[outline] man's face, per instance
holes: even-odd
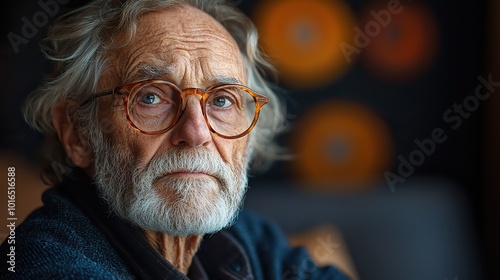
[[[188,95],[186,108],[178,123],[169,131],[161,135],[148,135],[137,132],[127,122],[122,100],[117,96],[101,98],[99,106],[99,117],[101,121],[111,122],[113,129],[108,134],[97,130],[89,136],[94,149],[94,177],[104,196],[118,215],[146,229],[162,231],[175,235],[201,234],[218,230],[232,220],[239,207],[246,188],[246,175],[248,136],[228,141],[211,133],[204,119],[198,95]],[[246,77],[240,52],[232,37],[218,22],[200,10],[186,6],[146,14],[138,22],[136,34],[131,43],[108,56],[110,66],[100,80],[99,91],[151,78],[162,79],[175,83],[181,88],[205,88],[223,82],[244,83]]]

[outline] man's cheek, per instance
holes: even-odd
[[[235,168],[239,171],[244,166],[245,162],[243,162],[245,158],[245,154],[247,150],[247,148],[248,142],[246,141],[247,137],[243,139],[232,140],[235,141],[235,142],[231,150],[232,158],[232,162],[231,164],[233,169]]]

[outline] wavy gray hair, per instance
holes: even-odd
[[[259,169],[267,167],[269,163],[281,156],[281,149],[273,142],[274,136],[284,128],[284,106],[265,77],[275,75],[275,70],[260,51],[258,45],[258,34],[252,22],[238,9],[222,0],[144,0],[140,1],[96,0],[83,7],[63,16],[55,22],[47,39],[49,50],[45,54],[55,67],[55,76],[46,80],[28,99],[24,108],[24,118],[32,127],[46,135],[57,144],[48,148],[47,158],[49,162],[64,162],[65,153],[55,134],[52,122],[52,112],[55,104],[60,100],[69,99],[81,102],[97,89],[99,78],[107,66],[106,53],[113,49],[113,36],[119,32],[126,32],[125,45],[133,38],[136,32],[136,21],[142,15],[148,12],[178,5],[191,5],[207,13],[220,22],[234,38],[243,56],[248,78],[247,85],[255,91],[268,97],[270,102],[263,110],[258,123],[250,137],[250,145],[252,152],[252,168]],[[98,102],[94,101],[77,109],[73,118],[79,129],[84,133],[97,128],[96,123],[101,130],[103,126],[98,119]],[[48,167],[44,173],[46,181],[54,183],[53,169]]]

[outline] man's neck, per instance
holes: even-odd
[[[202,238],[202,235],[197,236],[173,237],[161,232],[144,231],[145,236],[150,243],[162,256],[179,270],[186,275],[192,262],[193,258],[197,251]]]

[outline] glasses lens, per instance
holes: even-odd
[[[218,88],[211,92],[205,104],[206,108],[205,109],[208,121],[211,127],[218,133],[229,137],[236,136],[246,131],[252,125],[256,110],[256,105],[254,99],[246,89],[247,88],[235,86],[224,86]]]
[[[172,125],[179,111],[180,101],[178,90],[171,84],[159,82],[152,83],[146,83],[134,89],[130,97],[129,106],[129,116],[136,127],[145,132],[157,132],[166,129]]]

